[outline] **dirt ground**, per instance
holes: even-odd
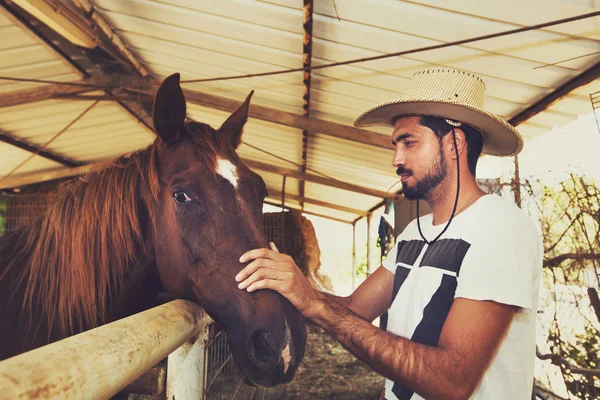
[[[356,358],[320,328],[312,324],[307,324],[308,333],[305,358],[298,371],[295,379],[286,389],[284,399],[336,399],[359,400],[375,400],[379,399],[384,386],[384,379],[371,369]]]

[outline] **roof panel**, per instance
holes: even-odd
[[[77,80],[81,75],[73,67],[32,33],[20,25],[4,8],[0,6],[0,74],[4,76],[29,79],[42,79],[66,81]],[[0,93],[10,91],[23,90],[44,85],[37,83],[17,82],[5,80],[0,80]]]
[[[414,71],[434,66],[458,67],[482,76],[487,86],[485,105],[490,111],[509,119],[597,62],[597,41],[600,37],[600,17],[448,48],[312,71],[310,117],[351,125],[358,114],[377,103],[401,97]],[[92,0],[132,50],[157,80],[174,72],[181,72],[183,80],[219,77],[302,67],[302,3],[295,0],[225,0],[200,2],[193,0]],[[316,66],[413,49],[489,34],[593,11],[593,3],[583,0],[545,0],[486,2],[467,0],[409,0],[348,0],[315,2],[312,64]],[[154,136],[115,103],[103,102],[48,147],[55,152],[86,162],[110,157],[148,145]],[[308,142],[308,172],[319,173],[347,182],[384,191],[396,182],[389,151],[311,131]],[[80,76],[64,61],[29,32],[23,31],[4,11],[0,9],[0,75],[40,79],[75,80]],[[183,83],[184,87],[242,102],[250,90],[256,90],[252,103],[296,114],[303,114],[303,77],[301,72],[263,77],[198,83]],[[0,110],[0,129],[37,144],[43,144],[92,103],[84,101],[53,100]],[[302,130],[250,118],[239,151],[242,157],[298,171],[302,162]],[[576,90],[517,128],[528,140],[591,110],[589,93],[600,91],[600,84],[595,82]],[[306,197],[366,211],[381,199],[307,182]],[[188,104],[188,116],[217,128],[230,113]],[[281,191],[282,175],[259,171],[273,193]],[[306,210],[348,220],[356,216],[306,204]],[[0,81],[0,92],[36,87],[40,84]],[[286,193],[298,196],[300,185],[298,179],[286,178]],[[16,162],[22,156],[4,146],[1,154]],[[41,169],[56,168],[55,164],[30,164]],[[390,129],[375,127],[371,130],[389,135]]]
[[[2,162],[0,162],[0,180],[2,179],[15,168],[29,157],[31,156],[31,153],[21,149],[2,142],[0,142],[0,153]],[[63,167],[62,165],[39,156],[35,156],[21,166],[10,176],[17,176],[29,172],[49,169]]]

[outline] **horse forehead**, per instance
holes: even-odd
[[[216,161],[216,165],[215,167],[216,173],[228,181],[232,184],[234,188],[238,187],[239,176],[237,167],[229,160],[221,157],[217,157]]]

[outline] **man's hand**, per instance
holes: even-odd
[[[291,302],[303,316],[310,318],[316,313],[323,296],[311,286],[291,257],[280,253],[274,243],[270,242],[271,250],[263,248],[248,251],[240,257],[240,263],[246,263],[252,260],[235,278],[240,289],[246,289],[249,293],[259,289],[271,289],[277,291]]]

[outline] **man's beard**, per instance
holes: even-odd
[[[441,148],[438,157],[428,172],[421,180],[420,178],[412,188],[407,185],[403,185],[403,193],[406,199],[412,200],[423,199],[429,192],[440,184],[447,175],[447,165],[443,156]],[[410,170],[405,170],[401,168],[398,168],[398,174],[407,172],[414,176]]]

